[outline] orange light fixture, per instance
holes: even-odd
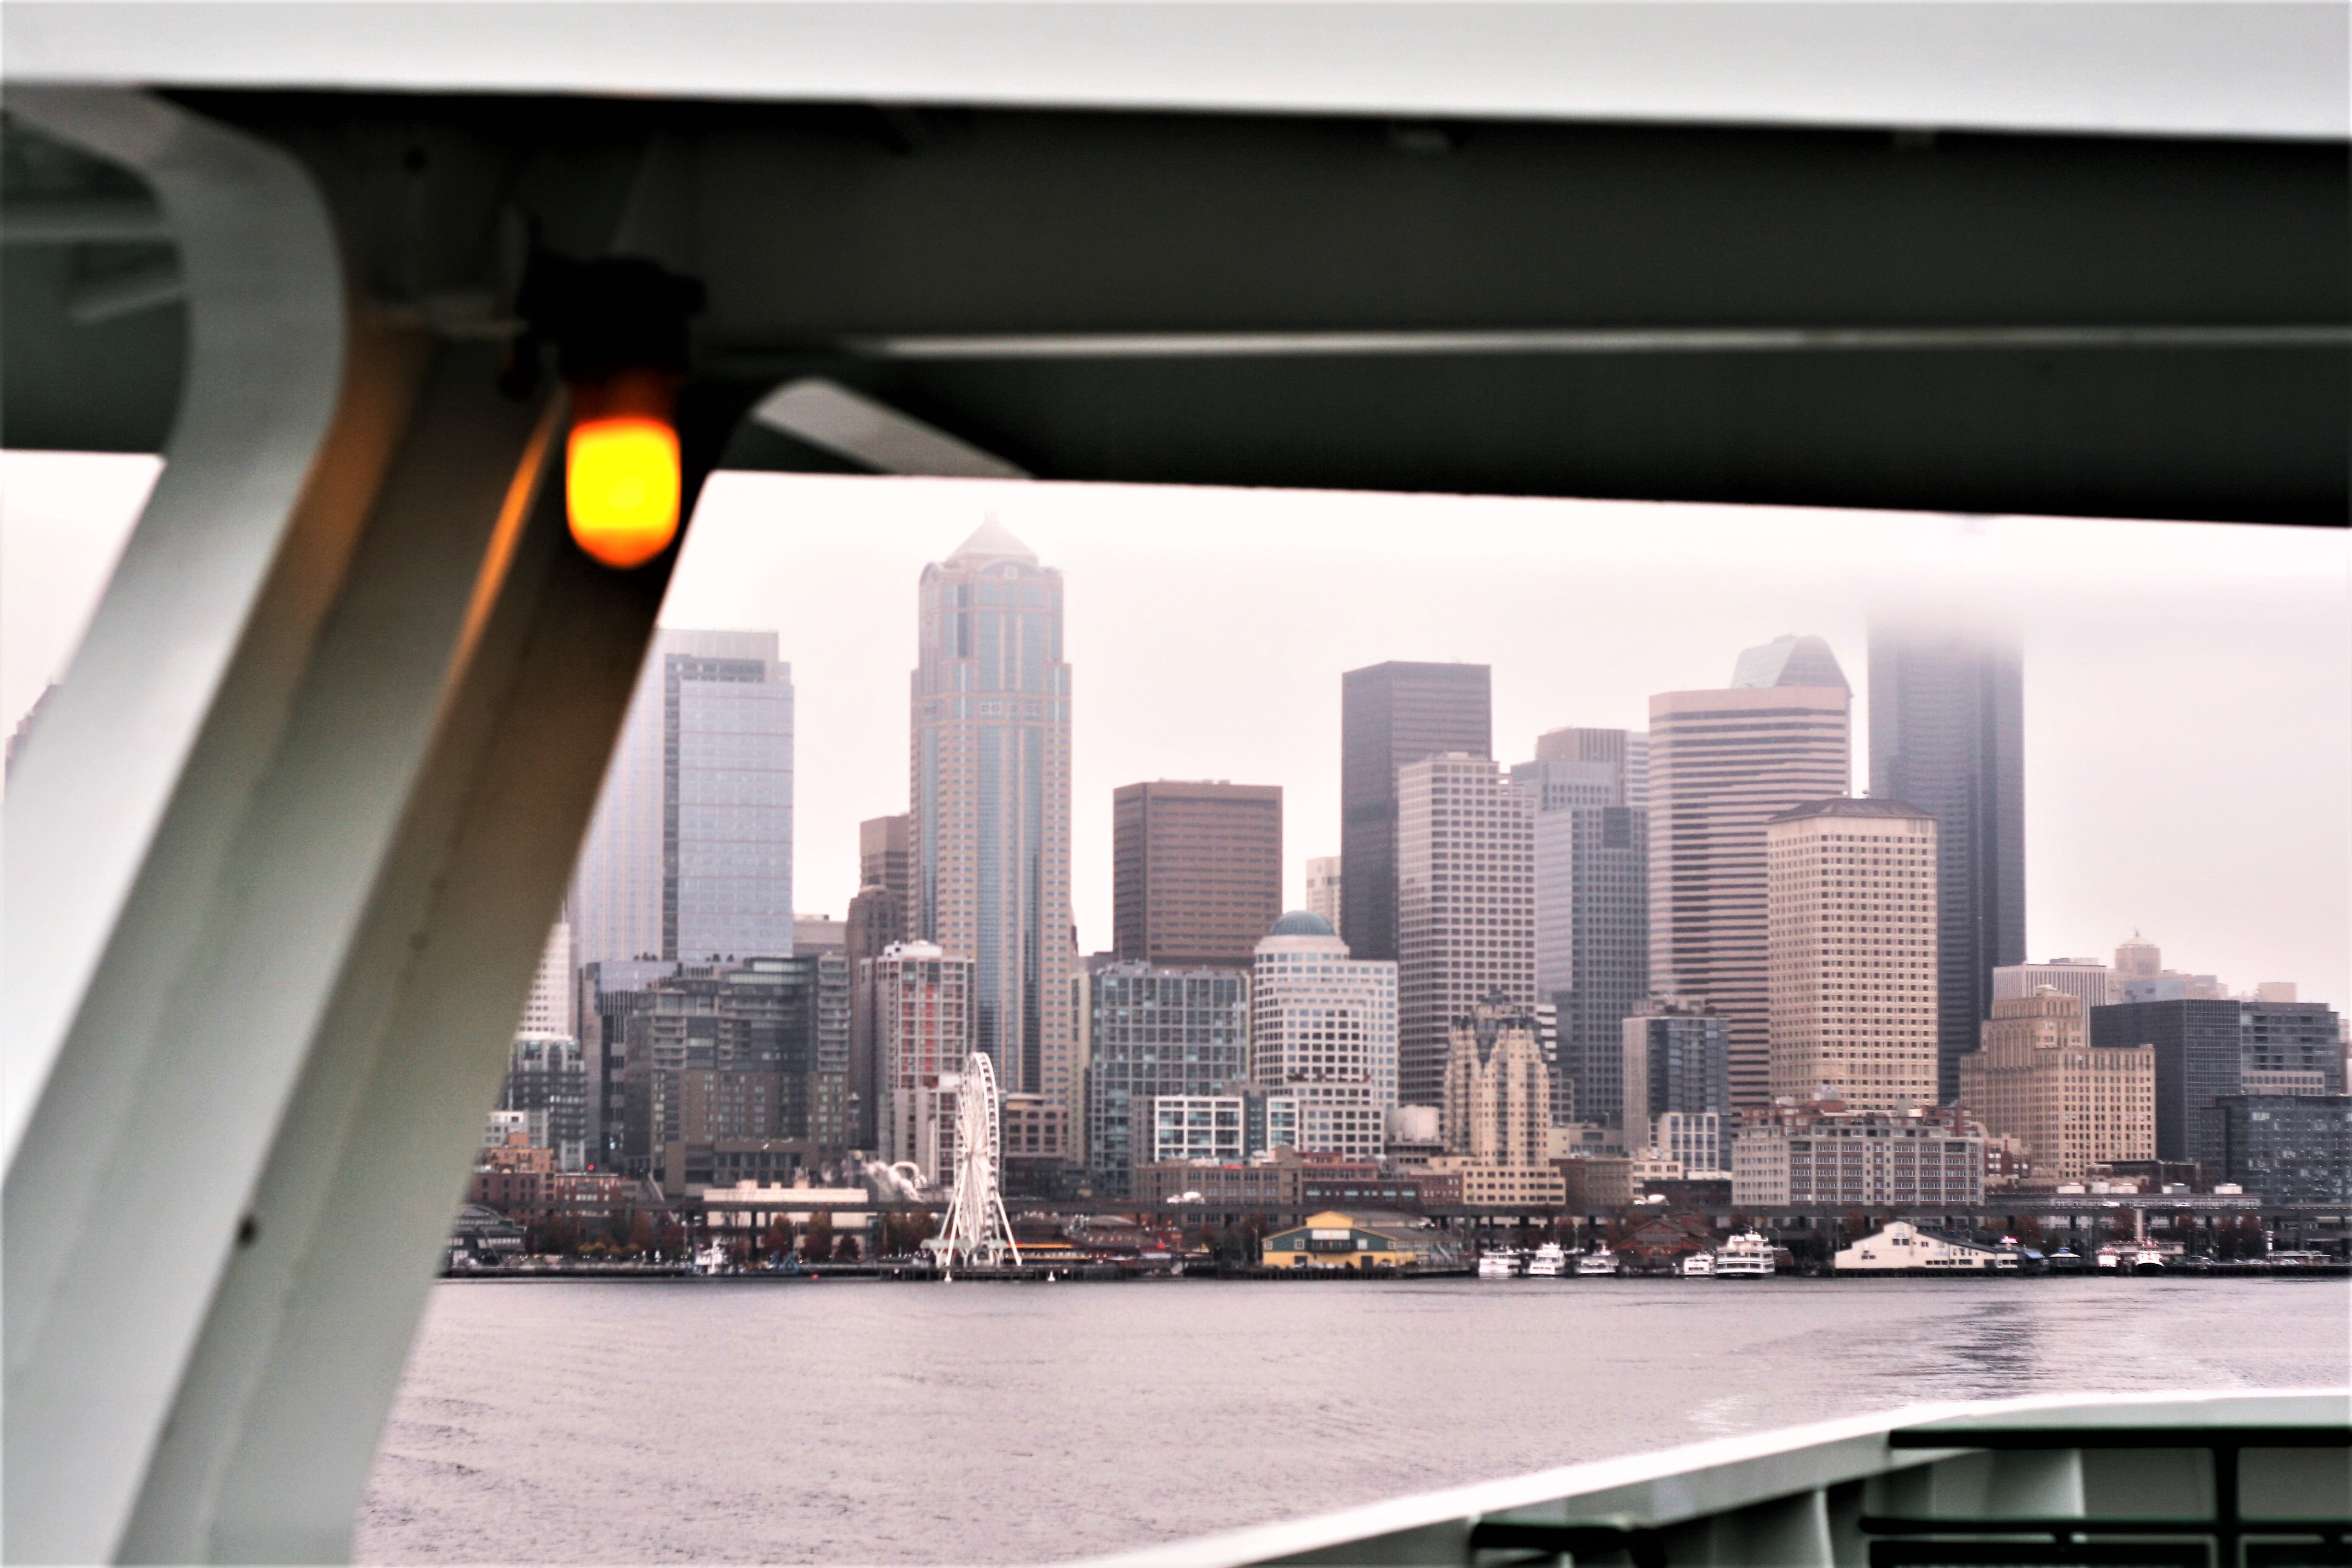
[[[570,530],[577,544],[594,560],[614,569],[631,569],[653,559],[669,546],[678,529],[682,481],[679,441],[670,419],[671,377],[635,372],[574,388],[574,416],[567,448],[566,496]]]

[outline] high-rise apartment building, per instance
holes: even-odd
[[[1340,857],[1311,857],[1305,862],[1305,909],[1323,918],[1337,932],[1342,917],[1342,876]]]
[[[838,954],[754,958],[732,966],[682,966],[649,980],[633,1006],[614,1010],[625,1038],[623,1166],[635,1175],[685,1171],[687,1182],[722,1181],[724,1142],[780,1141],[803,1145],[808,1153],[840,1151],[846,1143],[849,973]]]
[[[773,632],[677,630],[657,631],[638,681],[575,871],[569,909],[579,963],[654,959],[705,963],[793,952],[793,696],[789,666],[780,662]]]
[[[2092,1047],[2087,1010],[2079,997],[2045,985],[2030,996],[1996,999],[1982,1030],[1982,1048],[1960,1059],[1959,1104],[1996,1136],[2016,1138],[2023,1144],[2036,1179],[2071,1181],[2084,1179],[2094,1163],[2156,1159],[2156,1061],[2152,1047]]]
[[[1730,689],[1665,692],[1651,699],[1649,810],[1650,990],[1712,1003],[1725,1019],[1729,1041],[1734,1109],[1761,1107],[1770,1097],[1767,973],[1768,931],[1765,824],[1769,816],[1808,801],[1843,795],[1850,790],[1850,693],[1832,652],[1819,637],[1786,637],[1740,655]]]
[[[1657,1131],[1664,1116],[1729,1115],[1728,1045],[1723,1019],[1706,1005],[1664,997],[1650,999],[1636,1015],[1621,1021],[1619,1078],[1622,1088],[1622,1119],[1627,1148],[1639,1148],[1645,1140],[1667,1147],[1670,1142]],[[1706,1169],[1719,1168],[1719,1152]]]
[[[889,896],[902,923],[891,940],[917,937],[908,924],[918,905],[913,893],[916,870],[913,816],[908,813],[866,819],[859,823],[860,888],[880,888]]]
[[[1481,1164],[1536,1168],[1550,1158],[1551,1097],[1550,1072],[1538,1047],[1534,1016],[1529,1008],[1496,991],[1451,1020],[1443,1089],[1443,1134],[1449,1154]]]
[[[1552,731],[1538,738],[1535,760],[1513,767],[1512,781],[1534,802],[1535,977],[1537,994],[1556,1009],[1558,1038],[1555,1121],[1580,1120],[1619,1125],[1620,1025],[1641,1007],[1649,992],[1647,829],[1646,736],[1620,730],[1579,728]]]
[[[1161,781],[1121,785],[1113,794],[1114,950],[1119,960],[1180,967],[1248,968],[1254,945],[1281,912],[1282,793],[1279,786]]]
[[[973,1047],[971,1000],[975,968],[971,959],[946,953],[934,942],[893,943],[865,964],[859,981],[871,994],[881,1090],[877,1118],[881,1157],[890,1163],[910,1162],[932,1183],[952,1175],[955,1084]]]
[[[2060,958],[2042,963],[2024,963],[1996,967],[1992,979],[1992,1001],[2011,1000],[2032,996],[2044,986],[2078,998],[2085,1009],[2112,1005],[2123,1000],[2119,983],[2112,967],[2094,958]]]
[[[1434,1104],[1443,1094],[1454,1020],[1497,994],[1508,1006],[1530,1010],[1535,1004],[1534,942],[1533,803],[1487,758],[1450,752],[1403,765],[1398,772],[1397,859],[1399,1017],[1399,1091],[1404,1103]]]
[[[586,1170],[591,1157],[592,1122],[587,1067],[579,1041],[566,1035],[523,1031],[514,1040],[497,1109],[522,1114],[530,1146],[554,1152],[558,1168],[571,1173]]]
[[[1297,1146],[1307,1152],[1337,1153],[1358,1159],[1378,1158],[1384,1151],[1386,1115],[1398,1102],[1398,970],[1394,962],[1356,959],[1325,918],[1306,910],[1282,915],[1255,950],[1250,1002],[1249,1078],[1254,1089],[1297,1100]]]
[[[1085,1156],[1089,1183],[1098,1197],[1128,1197],[1132,1169],[1151,1163],[1155,1100],[1162,1097],[1207,1097],[1238,1094],[1247,1074],[1249,1002],[1247,976],[1237,969],[1168,968],[1142,963],[1115,963],[1094,971],[1090,983],[1089,1058],[1087,1074]]]
[[[2025,877],[2021,650],[2015,630],[1974,626],[1874,621],[1869,632],[1870,793],[1874,797],[1903,801],[1933,815],[1937,825],[1938,1096],[1948,1102],[1958,1095],[1958,1061],[1979,1048],[1979,1027],[1991,1007],[1994,968],[2022,963],[2025,953]]]
[[[913,928],[921,938],[972,963],[971,1022],[976,1047],[992,1058],[1005,1091],[1042,1092],[1075,1110],[1076,1098],[1070,1016],[1070,668],[1063,654],[1063,579],[992,518],[944,562],[926,566],[920,581],[919,662],[912,679]]]
[[[1893,800],[1837,798],[1812,802],[1773,816],[1767,826],[1769,935],[1768,984],[1771,1093],[1801,1101],[1832,1098],[1856,1109],[1895,1110],[1942,1102],[1937,1082],[1937,823],[1929,813]]]
[[[1398,777],[1401,768],[1437,752],[1483,758],[1492,756],[1491,673],[1487,665],[1390,662],[1346,672],[1342,678],[1342,918],[1338,928],[1355,954],[1370,961],[1399,958]]]

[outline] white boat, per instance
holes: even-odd
[[[1527,1272],[1529,1278],[1559,1278],[1567,1272],[1567,1258],[1564,1251],[1557,1243],[1548,1242],[1537,1247],[1528,1262]]]
[[[1709,1278],[1717,1272],[1715,1254],[1702,1250],[1685,1255],[1678,1262],[1676,1271],[1680,1276],[1687,1278]]]
[[[1775,1247],[1759,1233],[1751,1230],[1727,1238],[1716,1253],[1713,1271],[1716,1278],[1770,1278],[1776,1271]]]
[[[1506,1248],[1491,1247],[1481,1252],[1477,1265],[1477,1278],[1483,1279],[1513,1278],[1518,1274],[1518,1260],[1516,1254]]]
[[[733,1264],[730,1250],[723,1243],[712,1241],[695,1253],[692,1266],[696,1274],[713,1275],[730,1271]]]
[[[1619,1271],[1619,1259],[1604,1244],[1591,1251],[1581,1256],[1577,1259],[1575,1271],[1578,1277],[1615,1276]]]

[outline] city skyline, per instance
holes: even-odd
[[[841,916],[857,884],[856,823],[905,809],[905,694],[915,635],[909,584],[995,509],[1025,541],[1088,585],[1074,601],[1069,637],[1087,691],[1102,695],[1139,682],[1199,603],[1219,634],[1187,648],[1200,675],[1134,724],[1090,706],[1073,753],[1073,904],[1086,949],[1108,947],[1110,789],[1139,779],[1227,778],[1285,787],[1285,906],[1303,903],[1303,859],[1338,852],[1339,674],[1388,658],[1491,663],[1497,761],[1525,761],[1542,731],[1570,725],[1644,729],[1650,693],[1720,684],[1736,652],[1791,630],[1823,636],[1856,684],[1854,778],[1864,778],[1866,631],[1871,616],[1917,602],[1925,583],[2020,624],[2027,658],[2028,959],[2108,952],[2135,927],[2162,940],[2173,963],[2246,988],[2276,978],[2328,999],[2348,994],[2344,787],[2351,769],[2352,688],[2345,540],[2294,531],[2059,519],[1958,518],[1813,510],[724,474],[708,493],[663,619],[677,627],[782,628],[800,709],[794,885],[801,911]],[[13,555],[52,570],[11,577],[0,683],[9,725],[61,669],[144,488],[145,458],[19,458],[5,512]],[[1279,721],[1232,729],[1204,724],[1221,689],[1266,702]],[[2236,749],[2231,770],[2201,768],[2193,756],[2224,743]]]

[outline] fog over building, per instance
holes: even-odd
[[[920,582],[919,661],[911,681],[912,928],[920,937],[972,963],[972,1039],[994,1062],[1005,1092],[1044,1092],[1075,1111],[1078,1094],[1071,1020],[1070,798],[1071,670],[1063,655],[1063,578],[991,518],[944,562],[925,567]]]
[[[1531,1009],[1535,1004],[1534,948],[1533,802],[1488,759],[1457,752],[1432,755],[1399,771],[1397,827],[1399,1043],[1399,1093],[1405,1103],[1435,1104],[1444,1090],[1453,1021],[1494,996],[1514,1008]]]
[[[1926,809],[1937,824],[1938,1095],[1948,1102],[1958,1094],[1958,1060],[1979,1048],[1979,1025],[1990,1014],[1995,967],[2021,963],[2025,953],[2025,833],[2021,649],[2014,629],[1874,620],[1869,632],[1869,794]]]
[[[793,951],[793,695],[789,666],[778,661],[775,632],[661,629],[653,639],[577,863],[568,908],[579,963],[652,958],[701,963],[753,955],[786,956]]]
[[[1847,795],[1851,781],[1850,694],[1832,654],[1820,637],[1787,637],[1739,655],[1731,688],[1662,693],[1651,698],[1648,868],[1651,990],[1712,1004],[1726,1021],[1734,1109],[1759,1106],[1769,1100],[1765,826],[1768,817],[1802,803]]]
[[[1451,752],[1483,758],[1492,756],[1491,671],[1485,664],[1390,662],[1345,672],[1342,677],[1341,888],[1344,915],[1338,928],[1359,958],[1395,959],[1399,956],[1398,833],[1398,770],[1432,754]]]
[[[1281,912],[1282,795],[1281,786],[1209,782],[1157,781],[1118,786],[1113,795],[1114,949],[1119,959],[1180,967],[1249,968],[1255,944]]]
[[[1649,991],[1647,832],[1647,736],[1621,730],[1570,727],[1539,736],[1534,760],[1512,767],[1512,782],[1534,802],[1535,981],[1537,994],[1556,1010],[1558,1045],[1555,1121],[1583,1120],[1620,1125],[1621,1024],[1640,1008]]]
[[[1937,825],[1933,816],[1901,802],[1838,798],[1810,803],[1774,816],[1766,828],[1769,871],[1769,1035],[1773,1097],[1838,1100],[1858,1110],[1895,1111],[1941,1102],[1937,1088]]]

